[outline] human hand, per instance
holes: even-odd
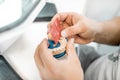
[[[61,36],[71,38],[72,36],[75,40],[75,43],[84,44],[88,43],[93,41],[96,34],[98,32],[101,30],[99,26],[101,24],[91,19],[88,19],[87,17],[80,15],[76,13],[72,13],[68,12],[70,13],[59,13],[55,15],[48,26],[48,30],[50,28],[51,24],[51,22],[52,24],[57,17],[60,21],[61,26],[63,29],[62,33],[61,31]]]
[[[53,57],[52,53],[50,49],[48,49],[48,45],[47,40],[43,40],[37,48],[34,56],[36,64],[40,72],[41,78],[44,80],[83,80],[83,72],[81,66],[81,65],[78,58],[73,45],[74,45],[74,39],[72,39],[68,40],[68,41],[66,49],[67,58],[63,59],[64,60],[59,60]]]

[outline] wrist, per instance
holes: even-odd
[[[97,21],[96,26],[94,30],[95,31],[94,42],[99,42],[99,39],[104,31],[103,32],[104,28],[103,30],[104,26],[104,22],[98,22]]]

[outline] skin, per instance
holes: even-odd
[[[80,15],[76,13],[72,13],[73,12],[69,13],[62,13],[56,14],[49,24],[48,27],[49,28],[51,27],[51,23],[53,23],[56,18],[58,18],[61,22],[60,21],[63,30],[61,35],[62,37],[73,38],[75,39],[75,43],[84,44],[88,43],[92,41],[93,41],[93,37],[95,36],[96,32],[97,31],[93,28],[96,26],[99,26],[96,21],[89,19],[87,17]],[[91,27],[88,27],[89,26]]]
[[[119,45],[120,43],[120,17],[117,17],[111,20],[101,22],[97,22],[94,20],[88,18],[79,14],[70,12],[68,13],[60,13],[56,14],[48,25],[48,28],[50,28],[51,24],[57,17],[60,21],[60,23],[63,29],[61,33],[62,38],[63,37],[66,37],[71,40],[69,42],[68,40],[67,49],[66,47],[67,55],[67,59],[63,60],[57,60],[54,58],[52,56],[48,50],[47,46],[47,42],[43,41],[38,47],[35,54],[35,60],[39,70],[40,70],[41,75],[43,80],[83,80],[83,72],[74,48],[73,45],[73,40],[72,42],[71,38],[74,38],[74,42],[80,44],[85,44],[91,42],[96,42],[104,44],[115,45]],[[72,43],[72,47],[71,45]]]
[[[42,80],[83,80],[83,72],[78,58],[75,51],[74,46],[74,39],[70,39],[67,44],[66,50],[67,56],[67,58],[63,60],[58,60],[53,57],[52,53],[48,48],[48,44],[46,39],[44,39],[37,48],[35,54],[35,61],[39,70],[40,70],[40,73]]]
[[[84,16],[80,15],[76,13],[60,13],[56,15],[55,16],[52,20],[52,21],[57,17],[59,17],[61,20],[62,25],[61,23],[61,25],[65,28],[62,32],[61,35],[64,37],[72,37],[74,38],[76,43],[83,44],[85,44],[93,41],[99,43],[113,45],[119,45],[120,43],[120,37],[118,37],[120,34],[120,18],[119,16],[114,18],[111,20],[101,22],[97,22]]]
[[[120,36],[119,38],[120,34],[120,16],[118,17],[116,17],[111,20],[106,21],[102,22],[100,22],[101,26],[100,27],[102,28],[101,32],[98,32],[94,38],[94,41],[100,43],[112,45],[119,45],[120,43]]]

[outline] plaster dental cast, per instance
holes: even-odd
[[[61,37],[62,26],[61,28],[60,23],[60,22],[58,18],[52,23],[52,24],[50,28],[48,26],[48,37],[49,47],[47,47],[51,49],[49,50],[51,50],[53,55],[54,55],[55,58],[59,58],[64,56],[66,54],[65,49],[67,42],[67,40],[63,37]]]

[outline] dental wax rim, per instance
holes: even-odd
[[[55,20],[51,25],[51,27],[48,33],[48,37],[50,37],[52,41],[53,40],[55,42],[55,46],[59,41],[61,36],[61,33],[62,29],[60,25],[60,21],[57,17]]]
[[[67,39],[63,37],[61,37],[62,26],[61,28],[60,24],[60,20],[57,18],[56,18],[53,23],[52,23],[50,28],[47,34],[48,36],[48,41],[50,44],[48,48],[52,51],[52,53],[55,58],[59,58],[65,55],[66,53],[65,48],[66,50],[67,40]]]

